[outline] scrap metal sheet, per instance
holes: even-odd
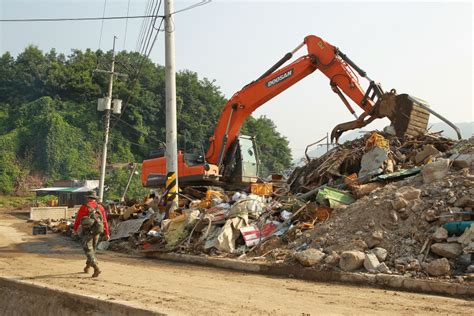
[[[120,222],[117,226],[115,230],[111,233],[110,241],[111,241],[123,238],[127,238],[133,234],[139,231],[144,221],[145,221],[149,218],[141,218],[139,219],[134,219]]]

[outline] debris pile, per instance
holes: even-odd
[[[349,181],[357,174],[360,181],[369,180],[374,175],[409,169],[415,166],[419,166],[424,164],[448,151],[456,142],[440,136],[436,133],[421,135],[416,138],[409,137],[401,138],[395,137],[382,133],[372,133],[352,141],[348,141],[316,159],[311,160],[307,165],[296,168],[288,180],[292,193],[299,193],[306,192],[324,184],[331,185]]]
[[[60,233],[66,236],[70,236],[72,235],[73,225],[74,222],[72,220],[64,219],[55,220],[53,219],[41,219],[43,220],[35,221],[28,221],[32,223],[33,223],[34,227],[45,227],[47,231],[49,231],[55,233]]]
[[[140,211],[132,212],[133,217],[124,216],[126,212],[111,221],[111,247],[121,244],[125,248],[126,243],[136,246],[145,251],[161,251],[165,252],[174,251],[190,253],[201,253],[236,256],[242,254],[250,248],[258,244],[265,238],[284,234],[293,225],[298,224],[307,229],[313,228],[318,218],[315,212],[310,212],[309,204],[287,195],[278,198],[270,197],[272,193],[271,186],[263,183],[253,185],[255,194],[243,192],[225,192],[219,188],[186,188],[180,200],[180,209],[170,209],[170,204],[165,204],[159,195],[149,196],[144,203],[132,207]],[[300,223],[296,218],[306,220]],[[327,212],[322,215],[328,217]]]
[[[373,273],[399,274],[408,277],[457,277],[466,280],[474,276],[473,256],[474,252],[474,174],[474,138],[457,142],[441,137],[437,132],[412,138],[399,138],[376,131],[363,137],[346,143],[296,169],[284,185],[280,182],[252,184],[249,192],[226,191],[216,187],[187,187],[179,194],[179,205],[167,202],[165,193],[154,193],[146,197],[143,202],[132,201],[126,205],[107,205],[111,237],[107,245],[111,250],[150,252],[173,252],[238,258],[244,260],[262,260],[268,262],[296,264],[321,270],[362,271]]]
[[[292,175],[290,182],[295,190],[321,188],[322,181],[350,190],[358,199],[349,205],[334,208],[329,219],[292,241],[283,249],[274,249],[278,257],[288,262],[296,261],[308,267],[306,256],[317,258],[318,263],[315,267],[321,269],[340,269],[344,271],[364,270],[375,273],[402,274],[406,276],[431,276],[436,277],[474,273],[473,257],[474,249],[474,194],[474,139],[455,142],[425,135],[422,139],[401,142],[391,139],[388,159],[392,157],[404,157],[403,159],[395,158],[397,172],[379,175],[372,175],[369,184],[364,177],[360,184],[355,181],[346,181],[346,174],[355,170],[347,166],[357,165],[373,149],[367,146],[371,137],[365,138],[365,146],[357,148],[354,144],[361,146],[361,139],[350,142],[301,168]],[[388,163],[375,159],[374,167],[381,167],[376,173],[380,174]],[[338,153],[348,151],[352,153],[338,157]],[[399,179],[408,174],[413,176],[404,179]],[[401,150],[410,147],[410,151]]]

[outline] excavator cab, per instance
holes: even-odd
[[[258,154],[254,137],[244,135],[240,135],[231,146],[226,157],[224,159],[223,166],[221,169],[222,181],[236,186],[236,187],[248,185],[249,183],[253,183],[257,181],[260,164]]]
[[[226,155],[221,166],[208,163],[202,155],[197,155],[179,152],[178,155],[178,163],[179,185],[184,186],[219,185],[234,189],[245,187],[257,181],[259,169],[259,160],[256,148],[255,138],[250,136],[240,135],[233,143]],[[151,158],[142,162],[142,184],[146,187],[160,187],[164,186],[166,179],[166,161],[164,148],[151,152]]]

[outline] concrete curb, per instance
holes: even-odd
[[[147,316],[166,315],[160,313],[132,306],[128,304],[115,301],[114,302],[92,296],[72,293],[65,291],[14,279],[6,277],[0,277],[0,306],[2,306],[2,313],[13,315],[84,315],[84,310],[89,315],[102,315]]]
[[[474,297],[474,286],[447,282],[436,280],[414,279],[396,275],[340,272],[330,271],[319,271],[309,268],[285,264],[278,264],[258,263],[241,261],[233,259],[203,257],[183,254],[167,253],[147,253],[145,256],[162,260],[220,268],[253,273],[285,277],[291,277],[303,280],[326,282],[330,282],[347,283],[355,285],[370,286],[381,288],[431,294],[468,297]]]

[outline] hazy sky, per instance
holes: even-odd
[[[429,101],[433,109],[455,122],[473,121],[472,17],[473,9],[471,2],[395,2],[245,1],[214,1],[210,4],[175,15],[176,43],[176,63],[178,70],[189,69],[211,80],[215,80],[228,99],[246,84],[258,77],[285,54],[301,43],[306,35],[315,34],[338,47],[387,90],[394,88],[399,92],[408,93]],[[322,137],[338,123],[352,119],[351,115],[330,88],[328,79],[317,71],[259,108],[253,115],[265,115],[273,120],[282,134],[288,137],[295,157],[301,156],[306,145]],[[33,44],[46,51],[52,48],[67,54],[74,48],[99,48],[101,21],[88,22],[0,23],[0,53],[8,51],[17,56],[28,44]],[[0,0],[0,18],[33,18],[102,16],[104,0]],[[118,35],[118,49],[135,50],[141,21],[129,20],[127,40],[123,48],[125,21],[105,21],[100,49],[107,50],[111,48],[113,34]],[[128,0],[107,0],[106,16],[126,15]],[[151,55],[155,63],[164,64],[164,38],[162,33]],[[147,0],[130,0],[130,15],[143,15]],[[175,1],[175,10],[181,9],[199,1]],[[370,126],[383,127],[384,121]]]

